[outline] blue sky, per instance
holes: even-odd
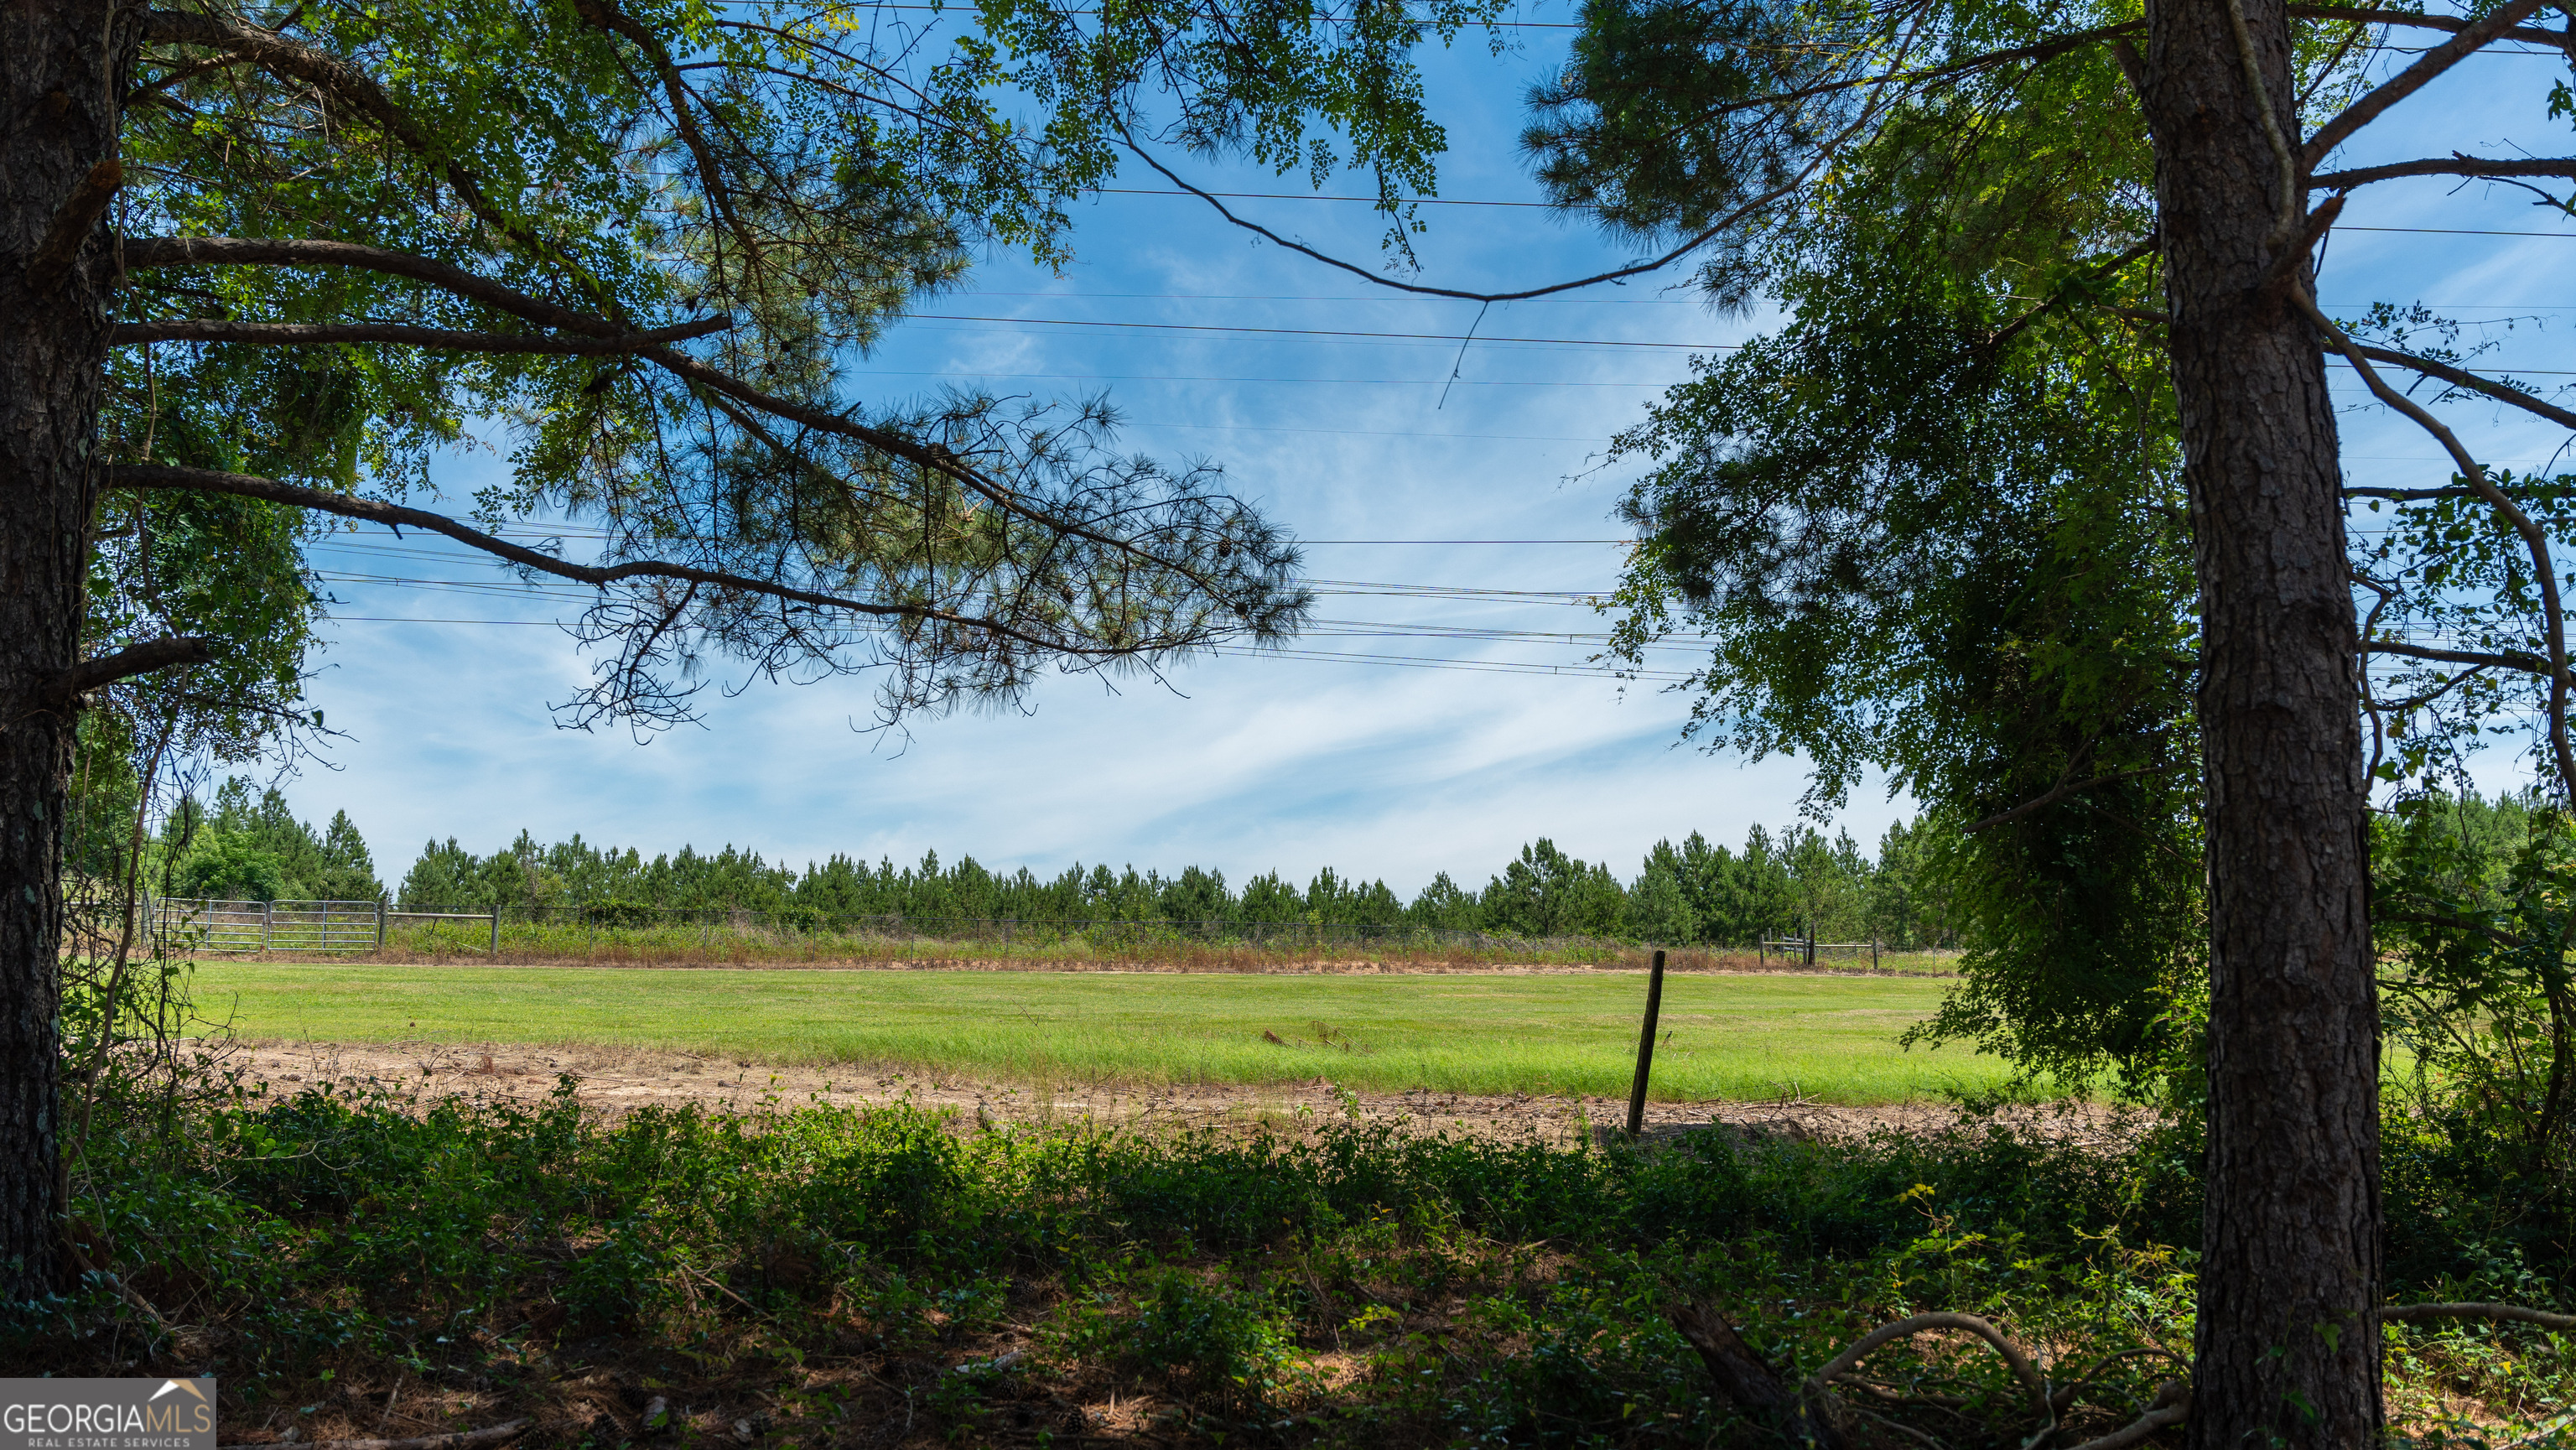
[[[1629,474],[1589,471],[1604,441],[1687,369],[1692,347],[1738,341],[1765,320],[1715,316],[1663,277],[1491,310],[1462,352],[1475,304],[1404,299],[1255,240],[1184,196],[1114,194],[1080,209],[1077,262],[1061,276],[997,255],[851,370],[855,395],[890,403],[948,383],[1049,397],[1106,390],[1128,417],[1128,447],[1222,461],[1234,486],[1304,539],[1325,625],[1291,657],[1210,659],[1157,684],[1050,680],[1020,713],[918,721],[907,742],[866,734],[873,688],[863,676],[804,686],[757,685],[707,708],[705,725],[647,739],[556,730],[545,705],[570,695],[588,671],[543,596],[428,590],[337,575],[499,582],[507,577],[448,548],[355,533],[314,553],[340,603],[311,697],[349,737],[284,787],[304,814],[348,808],[393,880],[432,836],[489,852],[525,830],[657,850],[736,844],[797,865],[838,851],[910,861],[926,850],[1050,872],[1074,861],[1308,876],[1326,864],[1415,891],[1440,869],[1478,881],[1536,835],[1629,873],[1654,840],[1700,830],[1726,842],[1793,818],[1804,777],[1796,760],[1747,761],[1676,745],[1685,701],[1581,669],[1605,623],[1579,597],[1612,585],[1622,554],[1608,511]],[[2535,368],[2576,368],[2566,337],[2576,226],[2503,187],[2413,180],[2364,190],[2347,224],[2553,233],[2547,238],[2340,232],[2321,289],[2330,312],[2419,296],[2465,317],[2521,317],[2497,356]],[[2566,132],[2539,116],[2546,60],[2479,57],[2348,149],[2356,161],[2448,152],[2558,154]],[[1522,52],[1495,60],[1474,45],[1429,65],[1435,105],[1451,136],[1441,195],[1486,203],[1536,200],[1514,148],[1522,89],[1560,53],[1564,30],[1524,29]],[[1631,260],[1629,253],[1535,207],[1428,206],[1423,280],[1471,288],[1551,282]],[[2438,482],[2445,471],[2430,440],[2374,410],[2347,418],[2347,464],[2357,482]],[[1377,259],[1378,222],[1364,205],[1277,200],[1240,204],[1280,230],[1358,261]],[[2497,463],[2541,463],[2564,437],[2493,409],[2452,406],[2444,414]],[[1841,817],[1866,842],[1909,807],[1864,788]],[[1286,192],[1299,180],[1169,162],[1225,191]],[[460,509],[492,461],[467,453],[440,475]],[[1440,639],[1442,627],[1568,632],[1572,641]],[[1074,325],[1086,322],[1429,336],[1300,336]],[[1513,597],[1424,598],[1422,585],[1530,592]],[[1132,164],[1118,186],[1160,191],[1162,179]]]

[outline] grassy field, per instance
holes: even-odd
[[[1633,1065],[1643,975],[1307,976],[1286,975],[597,969],[205,961],[196,972],[198,1010],[251,1038],[353,1042],[409,1039],[615,1044],[785,1061],[891,1064],[1042,1081],[1285,1082],[1323,1077],[1358,1090],[1626,1094]],[[1655,1096],[1673,1100],[1774,1098],[1790,1091],[1845,1105],[1896,1102],[2001,1081],[2002,1064],[1962,1048],[1900,1050],[1893,1039],[1936,1006],[1942,983],[1882,977],[1711,975],[1668,979],[1656,1065]]]

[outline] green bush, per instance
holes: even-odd
[[[257,847],[245,837],[231,832],[209,831],[203,834],[178,865],[175,880],[176,893],[182,898],[271,902],[285,894],[284,870],[276,855]]]

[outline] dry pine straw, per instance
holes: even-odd
[[[514,1305],[484,1337],[497,1369],[520,1381],[506,1388],[430,1387],[382,1365],[350,1364],[306,1389],[312,1398],[277,1405],[256,1422],[226,1428],[226,1444],[270,1444],[291,1432],[300,1441],[435,1434],[529,1416],[537,1423],[518,1445],[616,1444],[919,1447],[950,1444],[1209,1443],[1190,1428],[1203,1408],[1187,1397],[1098,1365],[1047,1355],[1038,1326],[1066,1298],[1066,1285],[1050,1277],[1015,1278],[997,1325],[962,1329],[934,1310],[928,1316],[936,1338],[902,1348],[871,1347],[869,1326],[853,1309],[835,1304],[825,1310],[847,1333],[838,1353],[780,1355],[757,1320],[712,1280],[699,1286],[699,1336],[686,1352],[639,1339],[570,1335],[561,1306],[546,1302]],[[1304,1398],[1327,1401],[1364,1377],[1367,1359],[1356,1346],[1328,1343],[1313,1346]],[[1416,1333],[1454,1344],[1469,1336],[1448,1317],[1464,1300],[1454,1296],[1379,1325],[1381,1336]],[[942,1414],[935,1402],[943,1385],[998,1361],[1001,1372],[976,1376],[985,1412],[970,1419]],[[1556,1267],[1548,1255],[1528,1254],[1470,1289],[1492,1293],[1510,1275],[1540,1287]],[[1369,1305],[1356,1299],[1336,1306],[1344,1319]],[[1483,1346],[1488,1353],[1521,1347],[1507,1339]],[[1393,1289],[1363,1290],[1379,1303],[1390,1302]],[[790,1283],[801,1265],[771,1265]]]

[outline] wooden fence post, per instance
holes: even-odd
[[[1626,1125],[1626,1134],[1632,1141],[1641,1136],[1666,962],[1666,952],[1659,949],[1653,955],[1648,994]]]
[[[490,943],[488,955],[497,962],[498,943],[500,920],[500,908],[497,903],[492,911],[490,921]]]

